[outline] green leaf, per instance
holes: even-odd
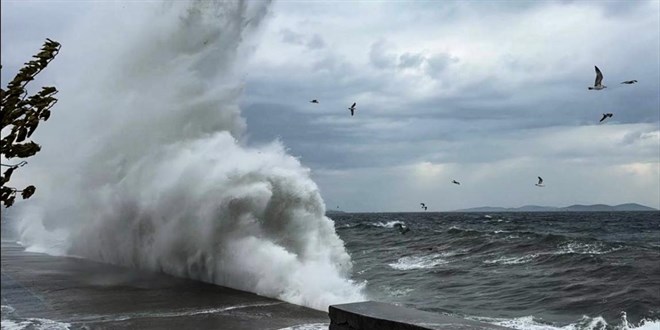
[[[22,190],[21,194],[23,199],[27,199],[29,198],[35,193],[36,189],[33,185],[30,185]]]
[[[10,180],[10,178],[15,168],[16,167],[10,167],[4,172],[2,180],[2,185]]]
[[[52,113],[48,110],[58,102],[57,98],[53,97],[59,91],[53,86],[42,87],[38,93],[30,95],[26,87],[59,53],[61,44],[48,38],[46,41],[36,55],[24,65],[7,85],[6,89],[0,89],[0,96],[1,102],[0,114],[2,125],[2,130],[8,134],[0,139],[0,143],[3,159],[20,158],[28,158],[40,151],[41,147],[28,139],[36,130],[41,120],[47,121]],[[7,186],[15,169],[27,163],[23,161],[16,165],[9,165],[0,178],[0,201],[7,207],[12,206],[19,191],[23,199],[30,198],[36,191],[36,187],[31,185],[22,190]]]
[[[13,205],[15,198],[15,196],[12,196],[8,198],[3,200],[4,203],[6,208],[7,208]]]
[[[41,113],[40,117],[43,118],[44,121],[47,121],[49,118],[51,113],[50,110],[45,110]]]
[[[24,127],[20,127],[18,130],[18,135],[16,141],[16,142],[20,142],[24,141],[26,137],[28,132],[26,128]]]

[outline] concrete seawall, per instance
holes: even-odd
[[[503,327],[475,321],[402,307],[384,303],[370,301],[363,302],[330,306],[329,313],[331,321],[329,329],[334,330],[435,330],[443,329],[448,330],[464,330],[475,329],[483,330],[487,329],[500,330],[504,330],[509,329]]]
[[[330,314],[245,292],[205,283],[105,264],[77,258],[48,256],[44,254],[27,252],[13,241],[2,239],[2,306],[12,306],[3,309],[3,328],[6,321],[16,324],[32,319],[37,325],[52,321],[68,325],[70,329],[281,329],[297,330],[326,329],[336,330],[443,329],[506,329],[498,326],[371,301],[329,306]],[[34,329],[46,329],[39,325]],[[61,329],[56,327],[45,327],[49,329]]]
[[[42,325],[51,321],[68,324],[70,329],[245,329],[297,329],[327,327],[329,322],[327,313],[245,292],[205,283],[104,264],[78,258],[56,257],[38,253],[29,253],[12,241],[2,240],[2,306],[12,306],[3,309],[2,322],[18,324],[26,320]],[[29,329],[62,329],[57,327],[34,326]]]

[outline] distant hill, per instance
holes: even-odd
[[[339,214],[345,214],[346,212],[338,210],[327,210],[326,213],[326,215]]]
[[[474,208],[462,209],[454,211],[455,212],[490,212],[494,213],[499,212],[547,212],[560,211],[560,209],[555,207],[551,207],[532,205],[527,205],[521,207],[515,208],[493,207],[478,207]]]
[[[518,208],[515,209],[522,212],[545,212],[560,211],[561,209],[554,207],[541,206],[533,205],[528,205]]]
[[[480,207],[456,210],[453,212],[490,212],[494,213],[499,212],[606,212],[629,211],[658,211],[657,209],[634,203],[627,203],[613,206],[603,204],[585,205],[573,205],[566,207],[553,207],[532,205],[528,205],[516,208],[490,207]]]
[[[605,204],[585,205],[573,205],[566,207],[560,209],[563,211],[657,211],[657,209],[634,203],[627,203],[614,206],[604,205]]]

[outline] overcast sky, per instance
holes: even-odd
[[[400,1],[328,2],[282,1],[273,3],[243,76],[245,88],[241,103],[247,123],[247,144],[256,145],[278,139],[310,169],[329,210],[360,211],[416,211],[423,201],[431,212],[479,206],[515,207],[530,204],[554,206],[601,203],[612,204],[635,202],[660,208],[660,1],[616,1],[475,1],[409,2]],[[48,37],[64,41],[91,7],[108,5],[104,2],[45,2],[2,1],[2,86]],[[47,73],[48,84],[67,79],[67,71],[58,68],[56,59]],[[594,81],[594,64],[602,70],[607,90],[587,91]],[[537,175],[544,177],[546,188],[534,187]],[[346,107],[357,101],[357,112],[352,118]],[[604,112],[615,114],[607,122],[598,123]],[[638,79],[635,85],[620,85],[620,81]],[[452,178],[461,182],[460,187],[451,183]],[[318,98],[320,105],[307,102]]]

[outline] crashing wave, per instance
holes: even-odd
[[[249,148],[242,143],[245,127],[238,104],[242,86],[238,83],[242,62],[253,46],[253,38],[268,11],[268,2],[179,1],[159,3],[148,2],[110,4],[91,14],[70,40],[61,40],[67,50],[57,61],[75,63],[79,76],[71,77],[61,87],[59,107],[68,111],[51,119],[49,129],[60,128],[54,138],[45,143],[41,161],[50,164],[48,175],[35,175],[40,196],[23,216],[21,241],[34,251],[74,255],[109,263],[166,273],[227,286],[319,309],[325,309],[329,304],[362,300],[361,286],[350,281],[351,261],[329,218],[325,217],[325,205],[307,169],[278,142]],[[121,6],[135,6],[127,12],[131,19],[115,20]],[[71,150],[71,140],[82,145]],[[63,152],[69,153],[66,161],[61,162]]]

